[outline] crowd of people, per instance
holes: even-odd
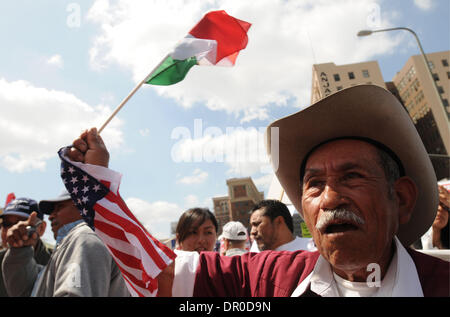
[[[267,129],[279,129],[279,139],[271,139],[271,133],[267,133],[268,153],[274,163],[274,171],[295,208],[305,222],[313,238],[294,236],[292,215],[286,205],[278,200],[263,199],[250,211],[250,224],[248,229],[239,221],[232,221],[220,228],[214,214],[206,208],[191,208],[179,217],[176,233],[175,261],[158,276],[159,288],[158,296],[224,296],[228,297],[323,296],[339,297],[350,296],[449,296],[449,263],[414,249],[449,249],[449,228],[450,191],[438,184],[430,160],[409,116],[394,96],[383,88],[370,85],[362,85],[340,91],[295,114],[273,122]],[[19,198],[9,202],[1,216],[2,238],[0,296],[130,296],[120,271],[105,245],[85,222],[68,192],[64,192],[55,198],[38,202],[29,198]],[[109,154],[96,130],[90,129],[75,140],[68,156],[74,161],[104,168],[108,166]],[[43,214],[47,216],[56,241],[55,249],[48,250],[40,239],[47,228]],[[372,271],[368,270],[374,263],[376,272],[374,284]],[[218,240],[222,248],[216,250]]]

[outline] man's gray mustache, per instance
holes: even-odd
[[[362,226],[365,222],[364,220],[353,212],[346,209],[336,209],[334,210],[328,210],[322,213],[319,218],[315,226],[317,230],[323,231],[330,222],[336,220],[344,221],[357,224]]]

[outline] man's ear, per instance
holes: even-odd
[[[274,219],[274,223],[278,226],[284,224],[285,224],[284,218],[281,216],[279,216]]]
[[[408,222],[411,216],[415,206],[418,195],[418,191],[417,187],[415,183],[411,178],[407,176],[403,176],[395,181],[394,186],[394,191],[397,198],[399,214],[399,224],[404,224]]]

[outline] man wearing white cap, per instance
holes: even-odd
[[[243,224],[238,221],[231,221],[224,225],[222,234],[219,238],[219,240],[223,238],[223,242],[226,256],[231,256],[244,254],[248,252],[245,248],[248,236],[247,231]]]
[[[291,202],[301,214],[311,233],[318,251],[266,251],[259,253],[249,253],[236,257],[225,257],[213,252],[185,252],[190,261],[183,260],[185,267],[176,269],[183,274],[183,281],[192,280],[192,284],[184,283],[185,296],[261,297],[294,296],[321,296],[328,297],[361,296],[393,297],[402,296],[449,296],[449,262],[414,251],[409,246],[426,232],[435,218],[438,202],[437,181],[430,159],[409,115],[394,95],[380,87],[372,85],[360,85],[337,92],[299,112],[276,121],[268,127],[266,144],[275,173]],[[72,159],[94,164],[110,154],[89,138],[90,130],[87,138],[78,138],[70,155]],[[176,287],[179,277],[170,266],[162,274],[161,282]],[[178,263],[179,255],[175,261],[175,269]],[[192,273],[192,279],[185,278]]]

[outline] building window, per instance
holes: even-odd
[[[443,66],[448,67],[449,66],[448,61],[447,59],[443,59],[442,62]]]
[[[433,78],[435,81],[439,81],[439,77],[438,74],[434,73],[433,74]]]
[[[450,72],[447,72],[448,79],[450,79]]]
[[[337,91],[339,91],[343,89],[343,86],[337,86]]]
[[[338,81],[340,81],[340,76],[341,75],[337,74],[332,75],[334,76],[334,80],[337,82]]]
[[[369,71],[367,70],[362,70],[362,73],[363,77],[367,78],[371,75],[369,75]]]
[[[428,61],[428,65],[431,70],[435,69],[434,68],[434,63],[432,61]]]
[[[437,89],[438,87],[438,91],[440,94],[444,93],[444,90],[442,86],[438,86]]]
[[[353,72],[348,72],[349,79],[355,79],[355,76]]]
[[[447,99],[442,99],[442,101],[445,107],[448,107],[449,105],[449,103]]]

